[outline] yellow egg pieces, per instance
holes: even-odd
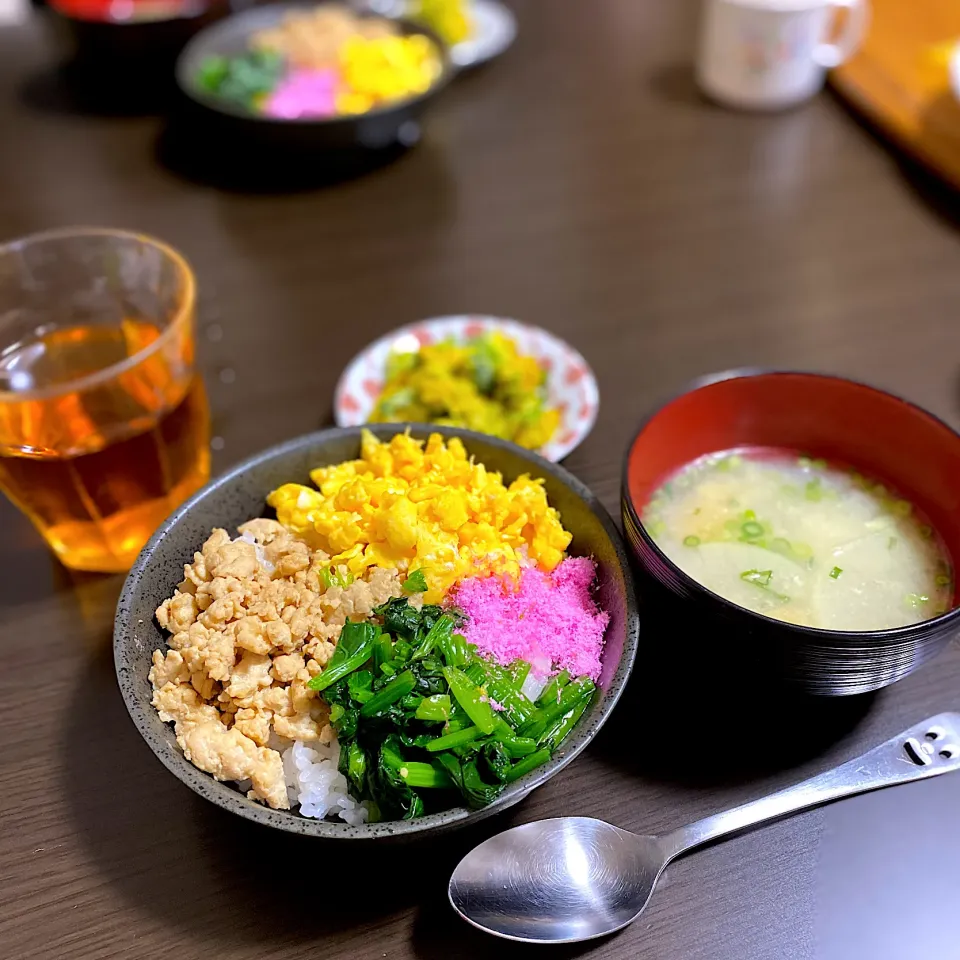
[[[333,564],[345,564],[355,575],[372,566],[395,567],[403,571],[423,570],[428,586],[426,602],[438,602],[456,581],[488,572],[518,577],[521,566],[532,562],[546,572],[556,568],[573,536],[563,528],[558,512],[548,504],[542,481],[523,475],[505,487],[501,476],[469,458],[461,441],[455,437],[445,444],[440,434],[433,434],[425,443],[402,433],[382,443],[368,431],[363,431],[360,459],[311,471],[317,490],[298,484],[286,484],[273,491],[266,500],[276,511],[278,521],[302,538],[333,555]]]

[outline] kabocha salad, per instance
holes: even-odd
[[[161,720],[173,723],[178,743],[191,763],[276,809],[298,808],[301,815],[356,823],[410,818],[460,803],[474,809],[492,802],[506,786],[547,761],[568,736],[594,697],[608,615],[597,609],[591,592],[597,569],[592,559],[565,555],[571,539],[539,481],[523,475],[509,484],[468,456],[461,441],[433,435],[424,443],[402,433],[383,443],[364,430],[360,459],[313,470],[313,487],[286,483],[267,496],[277,519],[253,519],[240,527],[238,538],[216,529],[184,569],[184,579],[155,616],[170,635],[167,649],[154,651],[150,679]]]

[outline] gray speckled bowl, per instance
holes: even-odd
[[[207,485],[169,517],[147,544],[129,574],[118,604],[114,634],[115,661],[120,689],[133,720],[149,746],[172,773],[201,796],[234,813],[268,826],[317,838],[370,839],[420,834],[472,823],[513,805],[562,769],[591,741],[617,702],[631,670],[637,650],[639,627],[633,580],[623,542],[608,513],[584,485],[560,467],[507,442],[462,430],[410,425],[411,433],[420,439],[432,432],[461,437],[469,453],[490,468],[501,471],[507,483],[524,472],[544,479],[549,500],[560,512],[565,526],[574,534],[570,553],[594,556],[598,565],[598,602],[610,615],[599,696],[556,755],[548,763],[507,788],[495,802],[477,812],[458,807],[410,821],[385,822],[358,827],[306,818],[293,811],[275,811],[247,798],[231,784],[218,782],[186,761],[176,742],[171,725],[162,722],[150,702],[152,694],[148,678],[153,650],[165,647],[165,635],[153,617],[156,609],[182,579],[183,567],[216,526],[233,530],[247,519],[266,514],[265,495],[283,482],[309,482],[309,469],[358,457],[361,428],[333,429],[301,437],[256,455]],[[393,424],[370,427],[379,438],[390,437],[405,426]]]

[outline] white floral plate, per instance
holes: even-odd
[[[450,59],[457,68],[466,69],[483,64],[501,55],[510,47],[516,38],[518,28],[516,18],[512,11],[499,0],[467,0],[467,12],[473,24],[472,36],[450,47]],[[397,18],[410,15],[412,5],[406,0],[354,0],[354,6],[361,10],[367,10],[384,16]]]
[[[386,362],[391,349],[414,351],[421,345],[449,339],[459,342],[496,330],[513,339],[521,353],[534,356],[547,372],[547,405],[560,411],[560,424],[552,439],[538,452],[553,463],[562,460],[585,439],[594,426],[599,408],[599,393],[596,378],[581,354],[568,344],[544,330],[508,319],[485,316],[463,315],[423,320],[397,329],[369,345],[351,361],[342,374],[335,391],[334,408],[335,421],[339,427],[357,426],[368,422],[383,386]]]

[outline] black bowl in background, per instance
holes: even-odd
[[[150,112],[167,105],[175,92],[174,65],[181,50],[194,35],[230,13],[230,0],[171,0],[169,7],[156,9],[152,17],[88,16],[73,15],[47,2],[45,15],[59,50],[62,63],[62,79],[76,99],[107,108],[128,109],[132,112]]]
[[[420,139],[420,117],[449,81],[453,72],[444,44],[427,29],[403,20],[393,20],[404,35],[422,34],[435,43],[442,59],[442,72],[432,87],[423,94],[358,115],[316,119],[282,119],[258,115],[214,96],[199,88],[196,80],[201,63],[210,55],[235,56],[247,51],[250,34],[276,25],[291,12],[310,10],[319,5],[315,2],[284,2],[250,9],[230,17],[202,31],[187,44],[176,63],[175,76],[181,95],[181,105],[185,121],[212,142],[226,141],[241,150],[247,145],[286,153],[373,150],[388,150],[398,145],[411,146]]]
[[[151,704],[152,692],[148,677],[153,650],[166,646],[166,637],[154,618],[155,610],[183,578],[183,565],[202,545],[213,527],[232,529],[249,518],[265,514],[265,496],[283,482],[308,482],[311,468],[357,458],[362,428],[331,429],[296,439],[256,455],[208,484],[171,515],[148,542],[131,570],[120,597],[114,625],[114,653],[120,689],[134,723],[154,753],[174,775],[201,796],[234,813],[265,825],[304,835],[334,839],[368,839],[412,837],[474,823],[511,806],[560,771],[588,745],[615,706],[627,682],[637,652],[639,628],[633,579],[625,546],[610,516],[585,486],[559,466],[505,441],[463,430],[419,424],[377,424],[366,427],[383,440],[408,427],[414,437],[425,438],[432,433],[461,438],[468,452],[509,481],[524,473],[543,478],[548,498],[573,536],[570,554],[592,556],[597,564],[598,603],[609,615],[598,695],[559,750],[546,764],[507,787],[494,803],[475,812],[459,807],[413,820],[353,826],[305,818],[294,812],[270,809],[248,798],[233,786],[217,781],[188,762],[177,744],[171,726],[162,722]]]
[[[778,681],[812,694],[835,696],[870,692],[899,680],[935,656],[960,632],[960,607],[955,594],[953,608],[939,617],[895,629],[853,632],[810,628],[772,619],[728,602],[687,575],[660,550],[640,520],[646,502],[671,474],[702,455],[742,447],[784,448],[846,464],[885,482],[920,509],[940,534],[956,567],[960,552],[960,436],[933,415],[891,394],[842,378],[808,373],[746,370],[729,372],[699,380],[658,409],[642,424],[626,454],[621,499],[624,528],[643,573],[639,585],[654,632],[673,637],[689,670],[694,665],[742,691]]]

